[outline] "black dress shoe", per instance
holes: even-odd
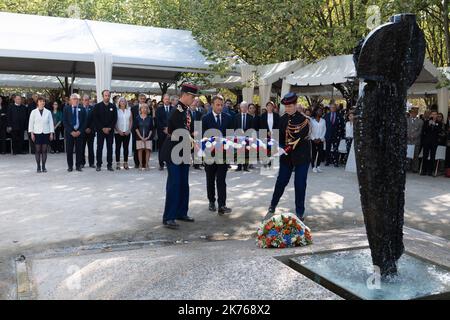
[[[177,220],[187,222],[195,222],[195,219],[189,216],[184,216],[186,217],[178,218],[177,219]]]
[[[37,173],[41,173],[42,171],[40,167],[37,168]]]
[[[327,167],[330,165],[327,161],[325,164],[326,168]]]
[[[101,171],[101,167],[97,166],[96,169],[97,172]]]
[[[202,170],[200,167],[200,165],[194,165],[194,169],[198,170]]]
[[[164,169],[164,167],[160,166],[159,169],[159,171],[163,171]]]
[[[214,212],[217,210],[216,206],[214,205],[216,204],[211,202],[209,205],[209,211]]]
[[[47,173],[47,169],[44,167],[43,166],[42,171],[43,173]]]
[[[236,170],[236,172],[243,171],[241,170],[243,169],[238,167]]]
[[[77,166],[76,171],[81,172],[82,172],[82,167],[78,167]]]
[[[67,170],[68,172],[72,172],[73,170],[73,168],[68,168]]]
[[[246,168],[244,169],[243,170],[243,171],[248,172],[249,172],[251,171],[247,168]]]
[[[94,165],[89,165],[90,168],[96,168],[96,166]]]
[[[223,215],[227,213],[231,213],[232,211],[232,209],[225,206],[222,206],[224,207],[220,207],[218,210],[218,214],[221,215]]]
[[[163,225],[166,227],[170,229],[178,229],[179,227],[179,226],[174,220],[171,220],[163,222]]]
[[[114,169],[110,166],[108,166],[107,169],[109,171],[114,171]]]
[[[85,164],[82,164],[81,167],[82,169],[85,168]]]

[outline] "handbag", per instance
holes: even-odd
[[[339,144],[338,151],[340,153],[347,153],[347,146],[346,141],[345,139],[341,139]]]

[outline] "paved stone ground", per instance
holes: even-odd
[[[36,174],[33,157],[28,155],[15,156],[0,156],[0,292],[0,298],[5,278],[9,279],[10,261],[2,257],[10,257],[18,254],[54,248],[107,241],[115,242],[158,239],[177,240],[193,240],[205,237],[217,239],[239,239],[252,237],[269,204],[276,176],[262,176],[258,170],[244,174],[231,171],[228,177],[228,205],[234,209],[231,215],[222,218],[208,211],[204,172],[193,170],[190,175],[191,195],[190,214],[197,219],[195,224],[183,224],[179,231],[167,230],[160,225],[164,202],[164,192],[167,172],[156,171],[155,155],[152,155],[152,170],[144,173],[134,170],[110,173],[105,171],[98,173],[93,169],[86,169],[81,173],[66,173],[65,155],[49,155],[47,174]],[[307,196],[307,223],[314,231],[351,228],[363,225],[356,175],[340,169],[327,168],[323,174],[309,174]],[[450,240],[450,179],[425,177],[410,174],[407,179],[406,206],[405,218],[406,225]],[[294,204],[292,180],[278,208],[284,212],[292,211]]]
[[[295,271],[288,266],[289,258],[295,255],[317,253],[322,251],[366,247],[367,243],[364,227],[345,230],[332,230],[313,233],[314,244],[306,247],[280,250],[257,249],[254,240],[237,240],[206,242],[192,242],[168,246],[148,245],[136,250],[126,250],[122,247],[101,252],[97,250],[76,250],[69,253],[44,253],[27,259],[29,283],[23,286],[30,288],[30,297],[36,299],[188,299],[202,300],[206,299],[225,300],[229,299],[308,300],[340,299],[340,297]],[[408,252],[427,258],[443,266],[450,267],[450,241],[411,229],[405,227],[405,245]],[[448,276],[440,281],[449,288]],[[363,283],[366,269],[362,276]]]

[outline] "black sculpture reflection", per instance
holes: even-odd
[[[425,51],[425,41],[423,33],[417,24],[415,14],[402,14],[391,17],[391,22],[376,29],[355,49],[354,59],[358,78],[366,83],[357,105],[355,129],[355,144],[357,168],[362,207],[373,264],[379,267],[383,279],[397,273],[396,263],[404,251],[403,240],[405,173],[407,142],[406,136],[407,126],[405,117],[407,92],[408,88],[415,82],[423,67]]]

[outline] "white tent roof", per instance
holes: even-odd
[[[9,74],[9,75],[0,74],[0,87],[19,88],[30,88],[53,89],[61,88],[61,85],[56,76],[44,76],[22,75]],[[116,80],[112,80],[111,85],[111,90],[117,92],[140,92],[156,94],[161,94],[161,90],[158,83],[150,82],[132,81]],[[72,87],[74,89],[96,91],[96,84],[95,79],[83,78],[76,78]],[[172,94],[176,94],[175,84],[169,87],[168,93]]]
[[[265,65],[255,66],[253,68],[259,82],[255,86],[261,85],[270,84],[274,83],[292,73],[297,70],[303,66],[303,62],[296,60],[288,61],[277,63]],[[243,85],[243,81],[241,76],[229,76],[225,78],[216,77],[210,82],[215,86],[226,88],[232,88]]]
[[[0,46],[0,73],[18,73],[22,74],[70,76],[74,74],[80,77],[95,77],[94,56],[97,52],[111,55],[113,63],[112,77],[118,79],[174,82],[179,72],[194,71],[206,72],[210,64],[202,54],[202,50],[189,31],[168,29],[74,19],[18,14],[0,12],[0,39],[4,39]]]
[[[351,79],[357,77],[352,55],[342,55],[340,56],[331,56],[312,64],[306,66],[297,70],[294,74],[287,76],[286,80],[289,84],[300,87],[311,87],[318,86],[323,87],[330,86],[334,84],[344,83]],[[424,67],[416,82],[417,83],[437,84],[439,77],[439,72],[435,66],[427,59],[424,61]]]
[[[316,63],[307,65],[299,69],[294,73],[286,77],[287,82],[292,85],[299,86],[323,86],[338,83],[343,83],[347,82],[349,77],[355,77],[356,73],[353,61],[353,55],[344,55],[342,56],[336,56],[328,57]]]

